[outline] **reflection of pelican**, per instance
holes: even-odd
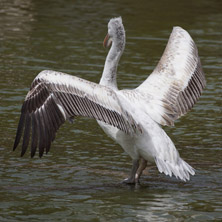
[[[25,126],[21,155],[24,155],[29,144],[30,132],[32,132],[31,151],[31,156],[34,156],[38,145],[39,151],[39,156],[42,156],[44,151],[48,152],[51,144],[59,127],[67,120],[71,120],[77,116],[85,116],[97,119],[100,125],[108,135],[121,145],[126,152],[130,155],[133,160],[133,167],[130,177],[124,182],[133,183],[138,180],[141,173],[145,165],[145,161],[155,162],[160,172],[164,172],[167,175],[174,175],[178,178],[185,181],[190,179],[189,174],[194,175],[194,169],[180,158],[179,154],[173,143],[163,130],[159,125],[173,125],[174,121],[191,109],[199,97],[205,85],[205,80],[195,44],[187,32],[178,26],[174,28],[164,53],[161,59],[151,75],[138,87],[133,90],[118,90],[116,83],[116,75],[117,65],[125,45],[125,33],[121,18],[110,19],[108,26],[108,34],[104,41],[104,45],[109,45],[112,40],[112,45],[106,60],[103,74],[99,85],[89,81],[62,73],[53,71],[42,71],[34,80],[22,106],[21,115],[15,140],[14,149],[17,147],[23,132],[23,126]],[[139,159],[142,158],[144,164],[139,167]]]

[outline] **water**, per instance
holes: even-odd
[[[143,1],[137,2],[130,0],[104,2],[100,0],[92,1],[40,1],[24,0],[10,1],[2,0],[0,4],[0,108],[1,125],[0,130],[0,221],[156,221],[222,221],[222,185],[221,102],[222,27],[222,3],[216,0],[176,1]],[[118,145],[105,136],[94,120],[80,118],[72,125],[67,123],[60,129],[49,153],[42,158],[29,158],[29,153],[20,159],[20,150],[12,151],[21,105],[33,79],[42,69],[51,69],[66,72],[95,82],[99,81],[107,52],[101,45],[107,31],[107,23],[110,18],[118,15],[122,16],[126,31],[127,41],[126,48],[120,63],[118,73],[119,88],[133,88],[143,81],[156,65],[163,51],[173,26],[179,25],[188,30],[197,44],[207,81],[207,86],[201,98],[192,111],[176,122],[176,127],[165,129],[175,143],[182,157],[196,169],[196,174],[187,184],[158,173],[155,166],[149,166],[141,179],[141,186],[125,186],[121,182],[129,173],[131,161]]]

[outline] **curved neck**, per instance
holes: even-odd
[[[117,43],[113,42],[108,54],[106,58],[105,64],[102,76],[100,82],[101,86],[102,85],[108,86],[114,89],[118,89],[117,86],[116,77],[118,64],[121,56],[123,52],[125,44],[125,40],[124,40],[119,44],[115,44]]]

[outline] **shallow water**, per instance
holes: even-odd
[[[0,133],[1,137],[0,152],[0,221],[157,221],[222,221],[222,150],[221,97],[222,31],[221,27],[222,15],[222,4],[218,0],[176,1],[141,1],[137,3],[131,0],[105,2],[97,0],[90,3],[85,1],[43,1],[24,0],[10,1],[2,0],[0,10],[0,112],[1,122]],[[110,18],[118,15],[122,16],[126,31],[127,41],[126,48],[118,69],[118,78],[119,88],[134,88],[143,81],[156,65],[163,51],[173,26],[179,25],[188,30],[197,45],[207,81],[207,86],[201,98],[191,112],[176,122],[176,127],[165,129],[174,142],[182,157],[196,169],[196,174],[187,184],[159,174],[155,166],[149,166],[141,179],[141,185],[135,187],[121,184],[122,180],[127,177],[131,166],[131,160],[118,145],[105,136],[95,121],[82,118],[77,119],[74,124],[65,123],[60,129],[49,153],[42,158],[30,158],[28,153],[20,159],[20,150],[12,151],[14,139],[22,102],[34,77],[42,70],[51,69],[66,72],[95,82],[99,81],[107,51],[101,45],[107,30],[107,23]]]

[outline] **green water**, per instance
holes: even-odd
[[[0,221],[115,221],[119,222],[138,221],[222,221],[222,135],[221,102],[222,92],[221,88],[222,52],[222,4],[221,0],[171,1],[119,1],[115,0],[109,1],[96,0],[92,1],[68,1],[0,0],[0,116],[1,120],[0,137]],[[106,137],[95,121],[80,118],[73,124],[66,123],[60,129],[49,153],[42,158],[30,158],[30,152],[20,159],[20,149],[12,153],[12,149],[22,103],[32,81],[41,70],[50,69],[61,71],[93,81],[99,81],[107,51],[101,46],[107,31],[107,23],[111,17],[122,15],[127,37],[126,48],[118,69],[118,80],[119,88],[134,88],[150,74],[161,56],[173,26],[179,25],[188,31],[196,42],[207,81],[207,86],[201,98],[190,113],[176,122],[176,127],[165,129],[174,142],[182,157],[196,169],[196,174],[187,184],[159,174],[155,166],[149,166],[141,179],[141,185],[136,187],[123,185],[121,181],[128,175],[132,162],[119,146]]]

